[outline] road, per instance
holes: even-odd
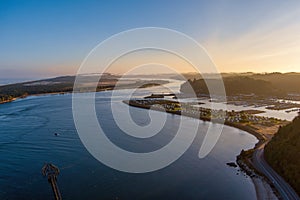
[[[297,194],[289,184],[271,168],[264,158],[264,145],[263,145],[256,149],[253,155],[253,164],[255,168],[266,176],[273,184],[280,194],[283,199],[286,200],[300,200],[299,196]]]

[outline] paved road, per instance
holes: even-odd
[[[289,184],[283,180],[283,178],[276,173],[269,165],[265,160],[264,157],[264,146],[263,144],[260,148],[256,149],[256,150],[253,155],[253,163],[255,168],[265,175],[266,175],[276,188],[284,200],[300,200],[300,199],[296,192],[291,188]]]

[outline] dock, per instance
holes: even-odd
[[[58,168],[54,165],[50,163],[46,163],[43,167],[42,170],[42,174],[48,178],[48,182],[50,183],[54,194],[55,200],[62,200],[62,197],[59,190],[57,183],[57,176],[58,176],[60,172]]]
[[[143,97],[146,99],[159,98],[163,98],[167,96],[171,96],[175,97],[177,95],[173,93],[167,93],[153,94],[155,93],[151,94],[150,96]]]

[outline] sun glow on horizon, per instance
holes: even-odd
[[[0,13],[4,14],[0,21],[1,31],[0,36],[0,78],[27,77],[42,77],[75,74],[83,61],[90,51],[101,42],[113,35],[129,29],[141,27],[160,27],[173,29],[188,35],[193,38],[204,47],[220,72],[253,72],[257,73],[268,72],[300,72],[300,1],[279,1],[263,2],[258,0],[249,2],[228,0],[216,3],[212,1],[197,1],[188,3],[180,1],[175,3],[165,2],[156,3],[146,2],[125,3],[120,6],[110,2],[63,2],[59,4],[49,1],[24,2],[23,4],[14,4],[9,1],[0,3]],[[194,68],[182,60],[163,53],[151,53],[145,55],[137,53],[114,63],[109,72],[117,74],[125,73],[128,68],[147,63],[159,63],[168,65],[182,73],[194,72]],[[166,69],[159,70],[148,65],[144,72],[148,74],[167,73]],[[132,10],[135,10],[136,14],[132,16]],[[204,69],[203,73],[208,73]]]

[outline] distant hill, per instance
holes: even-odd
[[[228,95],[249,94],[264,95],[268,96],[277,95],[285,95],[285,92],[277,88],[271,83],[267,81],[263,80],[259,80],[251,78],[248,76],[233,76],[229,77],[223,78],[223,80],[227,96]],[[215,79],[209,79],[205,81],[204,79],[193,79],[195,80],[190,80],[181,85],[181,89],[180,89],[182,93],[192,93],[193,89],[197,95],[208,95],[209,93],[206,83],[207,82],[212,85],[216,85],[219,80]],[[192,87],[192,91],[189,85],[193,86]]]
[[[250,77],[254,79],[267,81],[271,83],[274,87],[283,91],[285,91],[288,93],[300,93],[300,73],[284,73],[286,74],[278,73],[271,73],[267,74],[255,74],[251,76]]]
[[[300,94],[300,73],[271,73],[257,74],[248,72],[246,73],[222,73],[221,75],[223,78],[226,91],[228,95],[245,94],[251,94],[251,93],[259,95],[274,95],[283,97],[289,94]],[[192,73],[182,75],[187,79],[188,79],[196,93],[208,94],[207,89],[205,82],[200,74]],[[213,84],[216,78],[216,74],[206,74],[207,80],[211,84]],[[186,83],[182,85],[181,92],[186,93],[191,93],[186,81]]]
[[[194,72],[189,72],[191,73],[186,73],[174,75],[171,77],[170,78],[179,80],[198,79],[203,79],[203,77],[207,78],[208,79],[215,79],[220,76],[220,74],[212,73],[207,73],[201,74]],[[246,73],[221,73],[221,76],[224,78],[238,76],[247,76],[252,75],[255,73],[248,72]]]
[[[87,75],[71,76],[63,76],[54,78],[46,79],[35,81],[31,81],[22,83],[18,83],[0,86],[0,103],[4,103],[12,101],[16,98],[25,97],[29,95],[45,94],[50,93],[61,93],[72,92],[74,84],[75,79],[80,81],[78,88],[74,88],[75,92],[86,92],[95,91],[94,85],[97,85],[96,91],[109,90],[117,88],[117,89],[132,88],[145,87],[149,87],[153,86],[167,83],[169,81],[157,80],[152,80],[126,79],[122,79],[118,76],[110,74],[102,74],[100,81],[99,79],[99,75],[91,74],[85,74]]]
[[[275,171],[279,173],[296,191],[300,196],[300,135],[300,116],[298,116],[289,124],[283,127],[281,127],[269,143],[265,146],[265,158]]]
[[[73,76],[65,76],[63,77],[59,77],[51,79],[47,79],[43,80],[26,82],[22,83],[18,83],[0,86],[0,103],[12,101],[14,98],[23,97],[30,95],[59,92],[68,92],[72,91],[72,88],[74,83],[75,77]]]

